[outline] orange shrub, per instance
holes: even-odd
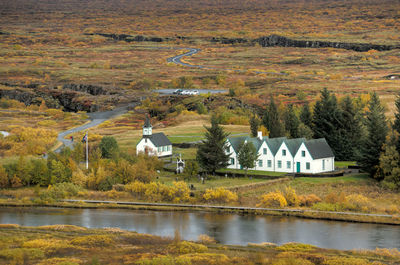
[[[301,206],[305,206],[309,207],[317,203],[322,201],[317,195],[313,194],[308,194],[310,195],[303,195],[299,196],[300,204]]]
[[[277,192],[271,192],[267,194],[261,196],[261,199],[259,204],[257,204],[257,207],[267,207],[282,208],[286,206],[287,206],[287,202],[285,198],[280,191],[275,191]]]

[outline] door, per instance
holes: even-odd
[[[296,163],[297,167],[297,173],[300,173],[300,162],[298,162]]]

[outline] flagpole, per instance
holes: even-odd
[[[86,132],[86,168],[87,170],[89,165],[88,158],[88,132]]]

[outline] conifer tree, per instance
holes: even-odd
[[[258,158],[257,150],[251,142],[244,142],[240,144],[237,158],[239,163],[244,170],[245,168],[245,175],[247,176],[248,167],[249,168],[253,168],[255,165],[256,161]]]
[[[399,153],[396,149],[396,145],[399,140],[399,135],[394,129],[391,134],[387,140],[383,147],[383,150],[380,156],[379,161],[379,167],[378,171],[375,176],[375,178],[383,180],[383,186],[395,190],[400,190],[400,157]]]
[[[218,169],[228,166],[229,154],[226,154],[227,145],[226,140],[229,134],[225,132],[222,127],[218,123],[217,118],[213,115],[211,119],[211,127],[205,127],[206,131],[205,136],[206,139],[199,145],[197,153],[196,158],[202,168],[208,172],[214,173]]]
[[[258,128],[260,124],[259,124],[260,122],[256,116],[255,114],[251,116],[250,119],[249,123],[250,123],[251,136],[253,137],[257,137]]]
[[[312,115],[310,110],[309,105],[307,102],[306,104],[304,104],[301,110],[300,115],[300,120],[302,123],[310,128],[312,128]]]
[[[367,172],[372,176],[376,176],[377,171],[379,163],[379,159],[388,131],[387,121],[384,113],[384,109],[381,105],[380,100],[375,92],[371,95],[371,99],[369,103],[369,109],[367,113],[365,123],[366,123],[367,135],[362,144],[360,150],[360,156],[358,162],[363,170]]]
[[[298,138],[298,128],[300,123],[299,120],[294,111],[293,106],[291,103],[290,105],[288,105],[285,111],[284,118],[285,123],[285,127],[287,132],[291,138]]]
[[[321,97],[319,101],[317,101],[314,108],[313,119],[313,127],[312,127],[315,138],[325,138],[330,146],[333,150],[335,155],[338,160],[342,160],[342,150],[346,148],[345,144],[343,140],[343,134],[342,113],[338,107],[337,100],[335,95],[331,95],[329,91],[325,88],[321,93]]]
[[[284,135],[284,129],[282,125],[277,107],[272,96],[271,97],[270,103],[268,106],[265,112],[263,119],[263,125],[268,129],[270,138],[279,137]]]
[[[395,108],[396,106],[395,115],[395,119],[392,127],[399,135],[400,133],[400,94],[398,94],[396,99],[395,102]],[[396,145],[397,152],[399,152],[400,154],[400,140],[398,137],[395,145]]]
[[[343,147],[341,150],[341,159],[347,161],[356,159],[358,150],[360,149],[362,133],[361,132],[361,123],[358,116],[351,98],[348,96],[343,99],[341,103],[342,116],[342,125],[341,132],[343,143]]]

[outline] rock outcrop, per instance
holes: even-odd
[[[247,39],[243,38],[230,38],[220,37],[222,38],[213,37],[211,40],[211,42],[219,43],[224,44],[247,44],[251,42]]]
[[[114,40],[130,42],[162,42],[166,41],[173,40],[172,38],[152,37],[147,37],[142,35],[138,35],[134,36],[126,34],[116,34],[98,33],[87,33],[84,35],[97,35],[105,37],[114,39]],[[177,39],[184,39],[184,37],[177,37]]]
[[[258,38],[257,41],[262,47],[271,47],[275,46],[288,47],[316,48],[337,48],[357,51],[360,52],[364,52],[370,50],[375,50],[382,51],[386,50],[399,49],[400,45],[394,46],[396,45],[385,45],[362,43],[353,43],[337,42],[333,42],[313,40],[295,40],[281,36],[277,35],[270,35],[270,36]]]

